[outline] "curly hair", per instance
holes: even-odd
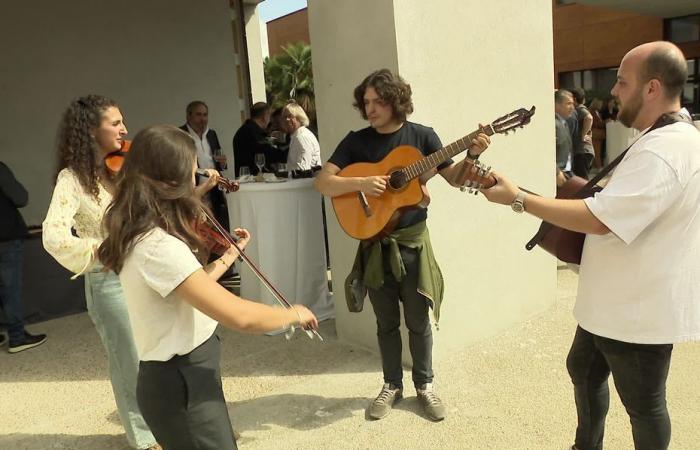
[[[381,69],[372,73],[363,80],[361,84],[354,89],[354,101],[353,106],[359,110],[363,119],[367,120],[367,116],[364,103],[364,97],[367,87],[373,87],[379,98],[392,107],[394,118],[401,122],[405,121],[408,115],[413,112],[413,104],[411,98],[412,93],[410,85],[403,80],[399,75],[395,75],[387,69]]]
[[[157,226],[186,243],[201,262],[206,263],[209,251],[206,244],[197,231],[198,225],[203,222],[203,205],[194,192],[192,172],[196,157],[196,149],[193,139],[185,132],[171,125],[159,125],[146,128],[135,136],[124,164],[116,177],[116,192],[103,218],[102,227],[107,237],[98,249],[98,257],[105,266],[118,274],[122,270],[124,261],[140,238]]]
[[[86,192],[98,200],[99,192],[98,184],[100,167],[96,163],[95,155],[98,150],[97,143],[90,130],[99,127],[104,113],[109,107],[118,107],[117,103],[113,100],[104,96],[91,94],[73,100],[63,114],[59,127],[57,141],[57,168],[54,181],[62,169],[68,168],[73,172]]]

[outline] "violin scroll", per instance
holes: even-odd
[[[219,176],[218,181],[217,179],[217,184],[220,189],[226,193],[235,192],[239,190],[240,184],[237,182],[224,177]],[[209,173],[203,169],[197,169],[196,171],[197,175],[205,177],[209,177]]]

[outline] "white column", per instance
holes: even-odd
[[[250,5],[244,4],[244,21],[247,45],[248,61],[250,80],[250,87],[253,103],[266,100],[263,62],[267,47],[267,36],[262,37],[260,18],[256,5]]]

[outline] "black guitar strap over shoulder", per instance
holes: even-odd
[[[604,168],[593,178],[570,198],[575,199],[581,199],[590,197],[596,192],[600,191],[600,187],[596,185],[620,163],[628,151],[642,136],[656,129],[678,122],[685,122],[694,125],[690,117],[679,111],[680,112],[662,114],[650,128],[631,145],[616,158]],[[555,225],[543,221],[536,235],[528,241],[525,247],[528,251],[535,247]]]

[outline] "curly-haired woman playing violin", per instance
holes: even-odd
[[[114,176],[105,165],[105,156],[122,148],[127,131],[120,109],[113,100],[99,95],[89,95],[73,100],[63,114],[59,128],[57,151],[58,158],[56,183],[47,216],[43,224],[43,243],[46,250],[62,265],[75,274],[73,279],[83,274],[88,312],[100,336],[108,357],[110,378],[120,419],[130,445],[137,449],[155,448],[156,441],[139,411],[135,394],[138,360],[121,285],[114,272],[106,271],[96,259],[96,250],[104,237],[101,227],[103,214],[112,198]]]

